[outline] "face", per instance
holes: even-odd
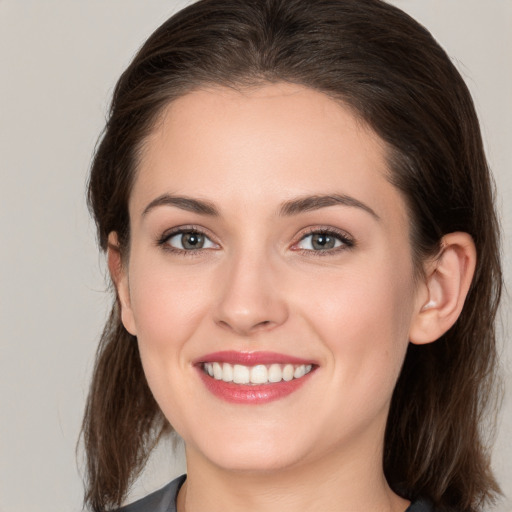
[[[402,195],[389,183],[383,143],[345,108],[319,92],[297,86],[278,84],[240,92],[221,88],[195,91],[170,104],[146,143],[130,199],[131,242],[129,255],[117,280],[125,328],[137,336],[147,380],[165,416],[186,441],[188,460],[205,461],[229,470],[268,471],[303,465],[323,459],[366,453],[372,457],[380,450],[389,403],[405,354],[419,302],[412,264],[408,219]]]

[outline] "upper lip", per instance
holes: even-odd
[[[315,364],[315,361],[275,352],[265,351],[246,352],[234,351],[217,351],[219,352],[210,353],[200,357],[193,361],[195,365],[203,363],[212,362],[238,364],[246,366],[265,365],[277,363],[278,364],[294,364],[299,365],[306,364]]]

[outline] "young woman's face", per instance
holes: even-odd
[[[186,441],[189,459],[211,463],[224,469],[275,470],[354,454],[379,460],[389,403],[408,344],[408,335],[421,301],[413,278],[408,215],[401,195],[389,182],[384,148],[377,136],[355,119],[347,109],[320,93],[303,87],[280,84],[239,92],[221,88],[195,91],[170,104],[144,148],[130,201],[131,241],[129,257],[118,286],[123,305],[123,324],[137,337],[148,383],[166,417]]]

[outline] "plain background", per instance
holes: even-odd
[[[0,259],[0,405],[0,512],[36,511],[80,511],[82,502],[81,459],[75,450],[96,345],[110,302],[104,275],[105,265],[95,246],[95,232],[85,206],[85,183],[91,155],[103,122],[114,83],[144,39],[171,14],[188,2],[175,0],[0,0]],[[398,5],[428,27],[451,56],[473,93],[481,121],[488,155],[497,183],[504,238],[506,282],[512,284],[512,170],[512,0],[393,0]],[[512,365],[510,301],[504,301],[502,312],[503,364],[507,393],[492,461],[507,498],[495,510],[512,512]],[[131,495],[132,499],[158,487],[183,470],[181,456],[175,462],[168,445],[161,448]]]

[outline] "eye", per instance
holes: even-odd
[[[187,230],[176,231],[163,237],[159,242],[159,244],[164,245],[174,250],[181,251],[193,251],[203,249],[214,249],[219,248],[217,244],[213,242],[210,238],[200,231],[187,229]]]
[[[298,243],[294,245],[293,249],[312,251],[317,251],[315,252],[323,251],[323,252],[353,247],[354,243],[346,234],[330,230],[315,230],[304,236]]]

